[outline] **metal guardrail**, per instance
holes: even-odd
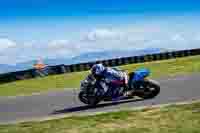
[[[86,71],[90,69],[93,65],[97,63],[101,63],[105,65],[106,66],[112,66],[110,67],[128,64],[139,63],[155,61],[162,60],[171,59],[181,57],[192,56],[196,55],[200,55],[200,48],[198,49],[185,50],[177,51],[167,52],[152,54],[141,56],[125,57],[112,59],[108,60],[104,60],[92,62],[76,64],[68,65],[63,65],[65,64],[54,66],[47,66],[46,68],[39,70],[35,69],[31,69],[23,71],[12,72],[3,74],[0,74],[0,84],[5,83],[12,82],[17,80],[32,79],[30,78],[43,77],[49,75],[61,74],[66,73],[75,72]]]

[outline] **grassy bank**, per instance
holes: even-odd
[[[79,86],[80,81],[89,73],[87,72],[76,72],[74,73],[70,73],[61,75],[49,76],[47,77],[28,80],[19,81],[0,85],[0,96],[5,96],[22,95],[26,95],[31,94],[37,92],[43,92],[53,90],[61,90],[64,88],[78,88]],[[164,76],[164,77],[171,76],[179,74],[183,74],[195,72],[200,72],[200,56],[192,56],[194,57],[189,57],[160,61],[145,63],[138,64],[134,64],[122,66],[119,68],[129,71],[129,72],[139,68],[149,68],[152,72],[152,73],[151,77],[156,78]]]
[[[0,126],[0,132],[3,133],[161,133],[159,132],[166,133],[200,133],[200,103],[194,103],[187,105],[173,105],[166,107],[157,108],[149,109],[148,108],[136,111],[124,111],[112,113],[107,113],[94,116],[71,117],[58,120],[54,120],[42,122],[32,122],[13,125]]]

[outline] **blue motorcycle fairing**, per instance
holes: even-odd
[[[141,69],[139,69],[134,72],[134,75],[132,79],[130,80],[135,81],[143,81],[145,77],[149,76],[150,74],[150,70],[149,70],[145,68]]]

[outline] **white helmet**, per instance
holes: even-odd
[[[101,75],[101,74],[105,69],[105,67],[101,64],[97,64],[93,65],[93,67],[91,69],[92,74],[97,75]]]

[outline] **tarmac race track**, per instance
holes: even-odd
[[[132,100],[123,101],[112,103],[102,103],[95,108],[90,108],[86,106],[79,101],[77,97],[78,93],[78,90],[67,90],[56,92],[52,92],[48,93],[29,96],[9,97],[0,97],[0,124],[14,123],[21,121],[28,121],[31,119],[40,119],[44,117],[55,116],[70,114],[75,114],[73,115],[80,114],[89,113],[89,114],[97,112],[104,112],[116,110],[123,108],[127,108],[131,107],[132,108],[140,106],[144,106],[161,104],[165,104],[169,103],[200,99],[200,74],[193,74],[191,75],[187,75],[170,78],[163,78],[158,80],[161,85],[161,92],[156,98],[147,100],[136,100],[130,99]]]

